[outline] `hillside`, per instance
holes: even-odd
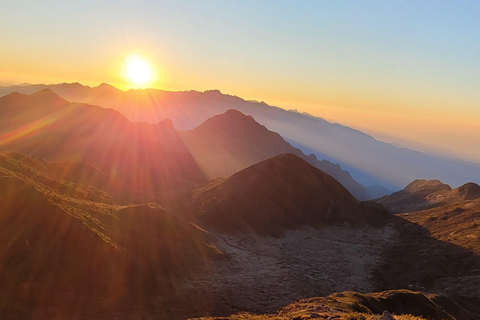
[[[154,308],[169,300],[174,307],[177,294],[185,298],[186,293],[178,292],[174,284],[180,284],[189,276],[207,272],[206,266],[222,255],[215,247],[211,236],[193,225],[168,215],[163,209],[154,205],[134,205],[124,206],[108,203],[113,199],[94,187],[74,183],[48,172],[46,162],[29,156],[2,152],[0,160],[0,279],[3,284],[0,289],[0,313],[3,318],[11,318],[15,315],[21,318],[48,318],[84,316],[88,314],[147,304]]]
[[[382,204],[393,213],[400,213],[409,212],[443,206],[449,204],[466,200],[472,200],[480,198],[480,186],[474,183],[467,183],[453,190],[449,185],[443,183],[438,180],[426,180],[422,179],[413,181],[402,190],[376,200],[378,202]]]
[[[117,195],[126,202],[130,199],[137,202],[153,200],[166,194],[193,186],[207,181],[184,145],[170,121],[164,121],[155,125],[143,123],[132,123],[119,113],[115,111],[98,107],[67,102],[48,89],[31,95],[13,94],[0,98],[0,141],[0,151],[14,151],[26,153],[52,161],[63,162],[82,162],[87,163],[102,171],[106,175],[104,188]]]
[[[437,270],[448,269],[450,272],[440,272],[441,277],[435,281],[432,285],[436,290],[444,290],[472,300],[475,305],[480,305],[480,264],[479,260],[480,252],[480,199],[458,202],[426,210],[403,214],[399,215],[406,220],[422,227],[429,233],[431,237],[441,242],[450,244],[450,250],[445,251],[438,259],[433,259],[428,255],[433,255],[435,251],[429,252],[424,252],[424,257],[420,258],[423,265],[418,268],[430,269],[426,265],[434,265],[438,263],[434,273],[438,272]],[[462,250],[451,250],[453,248],[462,248]],[[441,269],[437,266],[441,264]]]
[[[271,131],[257,122],[251,116],[247,116],[236,110],[229,110],[223,114],[212,117],[191,131],[180,132],[180,136],[185,145],[208,178],[212,179],[220,177],[227,177],[251,165],[283,153],[290,153],[294,154],[330,175],[338,181],[358,199],[363,200],[368,198],[365,188],[355,181],[347,171],[342,170],[340,166],[324,160],[319,162],[314,155],[307,156],[300,150],[291,146],[277,133]]]
[[[348,320],[352,319],[375,320],[418,320],[427,319],[450,320],[456,319],[461,320],[478,319],[478,317],[460,306],[452,299],[443,295],[427,294],[405,290],[393,290],[376,293],[364,294],[353,292],[344,292],[333,294],[327,297],[322,297],[299,300],[281,309],[273,314],[258,315],[245,313],[224,317],[216,317],[194,318],[200,320],[264,320],[273,319],[284,320],[307,319],[331,319]]]
[[[441,292],[455,297],[463,305],[479,315],[480,295],[480,244],[478,235],[480,231],[479,221],[480,217],[480,199],[457,202],[424,210],[396,215],[404,222],[397,225],[397,237],[390,247],[383,252],[384,265],[379,272],[384,280],[384,287],[389,289],[406,288],[428,292]]]
[[[276,312],[272,317],[299,319],[323,315],[336,318],[377,317],[386,309],[397,313],[411,313],[423,318],[474,319],[480,312],[480,245],[478,234],[480,187],[472,181],[454,189],[438,180],[416,180],[401,191],[380,199],[382,204],[358,201],[342,184],[356,182],[337,165],[308,156],[251,117],[234,110],[215,116],[191,131],[179,132],[168,119],[156,124],[131,122],[116,111],[64,100],[49,89],[29,95],[15,93],[0,98],[0,155],[0,287],[0,318],[73,319],[146,318],[176,319],[212,314],[225,316],[240,311],[261,313]],[[106,99],[119,90],[104,84],[101,88]],[[256,317],[251,315],[233,315],[230,319]],[[390,215],[385,208],[406,214]],[[226,176],[207,182],[209,177]]]
[[[382,206],[372,203],[363,203],[358,201],[339,183],[331,177],[293,154],[282,154],[251,166],[235,174],[228,178],[215,180],[206,186],[194,192],[192,198],[192,212],[201,224],[219,230],[230,233],[247,232],[252,231],[259,234],[275,235],[286,229],[298,228],[304,225],[318,227],[323,225],[382,226],[389,220],[389,214]]]

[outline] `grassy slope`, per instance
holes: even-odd
[[[0,155],[0,269],[0,312],[9,317],[13,311],[22,313],[22,317],[40,316],[48,309],[58,309],[71,315],[80,312],[92,311],[124,304],[136,304],[156,306],[178,294],[175,284],[185,277],[202,271],[204,266],[219,255],[208,234],[191,224],[172,217],[156,205],[140,205],[122,206],[112,203],[113,197],[91,186],[78,184],[49,173],[48,167],[53,165],[25,155],[6,153]]]
[[[269,319],[292,320],[296,320],[316,318],[325,319],[347,319],[351,320],[356,319],[360,320],[375,319],[390,319],[381,317],[382,313],[386,310],[395,315],[393,319],[404,320],[429,319],[475,319],[476,316],[461,308],[451,308],[458,305],[455,302],[447,298],[436,295],[428,295],[418,292],[403,290],[394,290],[368,294],[362,294],[354,292],[347,292],[337,293],[324,298],[318,298],[304,299],[291,304],[281,309],[278,313],[268,315],[242,314],[233,315],[228,317],[212,317],[200,318],[204,320],[218,320],[222,319],[237,320],[265,320]]]

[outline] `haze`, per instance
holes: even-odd
[[[131,53],[142,55],[152,63],[155,70],[154,82],[149,86],[169,90],[201,90],[216,89],[248,99],[263,101],[287,109],[296,109],[367,132],[380,140],[451,157],[480,162],[480,91],[480,68],[478,35],[480,31],[480,3],[472,1],[401,1],[352,1],[333,2],[304,1],[300,2],[256,1],[229,2],[217,1],[115,1],[73,3],[61,1],[7,1],[0,3],[0,84],[80,82],[89,86],[107,82],[125,90],[133,87],[122,77],[122,64]]]

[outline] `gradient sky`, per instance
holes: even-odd
[[[121,74],[123,61],[131,52],[143,55],[155,69],[156,79],[150,86],[170,90],[198,90],[219,89],[223,92],[262,101],[288,109],[296,109],[359,129],[385,141],[421,150],[480,162],[480,1],[389,1],[385,0],[371,1],[158,1],[41,1],[1,0],[0,8],[0,84],[78,82],[89,85],[107,82],[123,88],[129,88]]]

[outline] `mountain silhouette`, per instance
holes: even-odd
[[[213,117],[194,129],[179,133],[187,148],[208,178],[212,179],[220,177],[227,177],[251,165],[283,153],[291,153],[296,155],[335,178],[357,198],[363,200],[368,197],[364,188],[352,178],[347,171],[342,170],[340,166],[324,160],[319,162],[314,155],[307,156],[299,149],[293,147],[278,134],[269,130],[260,124],[251,116],[247,116],[236,110],[231,109],[224,113]]]
[[[335,123],[330,123],[321,118],[306,114],[270,106],[262,102],[247,101],[235,96],[223,94],[217,89],[203,92],[189,91],[176,92],[153,89],[123,91],[107,85],[92,88],[77,84],[68,84],[2,87],[0,93],[6,94],[14,91],[32,93],[45,88],[50,88],[69,101],[83,102],[117,110],[133,122],[143,122],[156,123],[166,119],[171,119],[178,130],[191,130],[210,118],[233,108],[252,117],[272,131],[277,132],[289,142],[308,154],[313,153],[320,159],[325,159],[339,164],[352,175],[355,180],[366,186],[380,185],[392,190],[399,190],[408,183],[418,178],[439,179],[453,186],[459,186],[468,181],[480,184],[480,164],[434,156],[379,141],[360,131]],[[376,194],[372,198],[382,195]]]
[[[7,138],[0,146],[0,150],[11,150],[28,153],[51,160],[60,161],[80,161],[92,164],[110,177],[115,176],[114,183],[117,193],[126,188],[132,188],[138,192],[138,196],[152,189],[158,190],[179,189],[187,182],[198,183],[209,179],[230,175],[250,165],[278,154],[291,152],[296,154],[335,177],[353,194],[360,199],[368,198],[364,188],[339,166],[327,161],[318,161],[314,155],[306,156],[298,149],[294,148],[279,135],[268,130],[253,119],[233,110],[208,120],[196,129],[185,132],[177,132],[169,119],[156,124],[132,123],[115,111],[98,107],[69,102],[61,98],[48,88],[28,96],[15,93],[0,99],[0,112],[5,115],[4,121],[0,120]],[[8,141],[8,135],[23,128],[28,134],[18,136],[10,135],[16,139]],[[108,92],[117,89],[105,84],[102,89]]]
[[[280,235],[283,230],[299,228],[303,226],[319,227],[324,225],[383,226],[391,217],[381,205],[359,202],[339,183],[335,179],[296,156],[292,154],[282,154],[251,166],[227,178],[215,180],[203,188],[194,191],[192,198],[193,213],[200,224],[226,233],[252,232],[263,235]]]

